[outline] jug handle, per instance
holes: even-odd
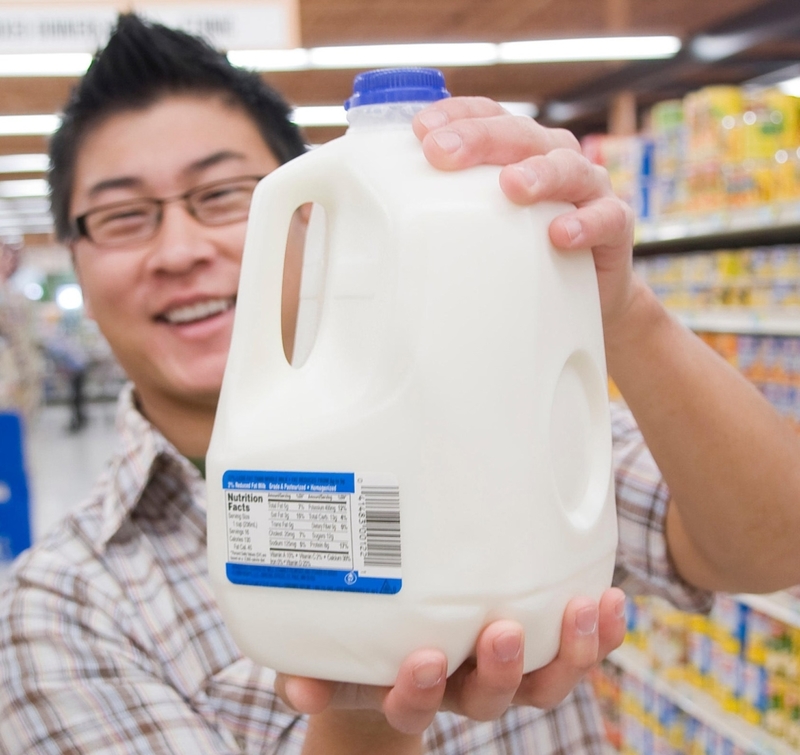
[[[294,370],[285,356],[281,329],[284,261],[291,219],[296,209],[305,203],[316,202],[328,208],[333,208],[338,185],[343,181],[331,161],[321,153],[309,152],[281,166],[263,179],[257,186],[252,199],[241,266],[237,302],[237,312],[248,312],[247,318],[239,314],[235,319],[226,374],[253,377],[253,385],[238,384],[236,390],[263,392],[266,387],[289,377]]]

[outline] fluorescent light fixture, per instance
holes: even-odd
[[[49,157],[45,154],[16,154],[0,156],[0,173],[42,173],[47,171],[49,167]]]
[[[542,40],[501,43],[436,43],[323,47],[279,51],[261,50],[230,51],[227,56],[232,63],[261,71],[279,71],[321,68],[329,69],[372,68],[415,65],[435,66],[478,66],[502,63],[531,63],[600,60],[660,59],[674,56],[681,48],[680,38],[672,36],[633,36]]]
[[[228,57],[233,64],[261,71],[303,70],[317,68],[370,68],[411,65],[467,66],[503,63],[526,63],[572,61],[646,59],[670,57],[680,49],[680,39],[670,36],[632,36],[511,42],[500,44],[477,42],[346,46],[265,50],[240,50],[228,52]],[[0,54],[0,77],[75,77],[83,75],[91,63],[92,53],[36,53]],[[699,56],[714,58],[726,54],[731,43],[729,39],[702,38],[695,46]]]
[[[313,127],[330,126],[335,127],[348,125],[346,112],[343,106],[302,106],[294,109],[291,116],[291,120],[300,127]],[[538,114],[538,108],[534,103],[524,102],[501,102],[500,105],[513,114],[534,117]]]
[[[93,57],[90,53],[43,53],[29,54],[22,53],[18,54],[0,54],[0,77],[33,77],[42,76],[65,77],[74,77],[84,75]]]
[[[672,57],[680,50],[681,42],[676,36],[646,36],[642,37],[603,37],[509,42],[498,45],[499,63],[534,63],[582,61],[655,59]]]
[[[60,116],[52,114],[18,115],[0,116],[0,136],[23,135],[50,135],[55,131],[60,123]],[[293,112],[291,118],[298,125],[302,127],[327,126],[347,126],[347,121],[344,108],[340,106],[309,106],[297,107]],[[0,157],[0,173],[19,172],[45,172],[48,167],[48,159],[46,155],[10,155]],[[537,111],[534,103],[500,103],[511,112],[535,117]]]
[[[751,46],[753,42],[753,32],[739,32],[741,33],[710,35],[702,34],[692,40],[690,48],[694,56],[701,60],[708,62],[722,60],[732,56]]]
[[[546,117],[551,121],[557,123],[565,123],[581,115],[582,109],[579,105],[572,103],[555,101],[548,104],[546,111]]]
[[[530,102],[500,102],[499,104],[510,113],[514,115],[524,116],[534,118],[538,116],[539,112],[538,106]]]
[[[777,88],[785,94],[800,98],[800,76],[777,83]]]
[[[231,51],[227,53],[228,60],[233,65],[255,70],[268,71],[289,71],[304,70],[310,68],[309,51],[300,47],[294,49],[268,50],[243,50]]]
[[[44,197],[48,195],[48,184],[46,180],[42,179],[29,179],[27,180],[20,180],[0,181],[0,197],[5,199],[29,197]]]
[[[294,109],[291,115],[291,120],[300,127],[327,126],[347,126],[348,122],[346,116],[346,112],[343,106],[302,106]]]
[[[25,135],[50,135],[56,130],[60,122],[60,116],[53,114],[43,114],[39,115],[12,115],[0,116],[0,136]]]
[[[317,68],[336,69],[426,65],[454,66],[488,65],[497,62],[497,46],[490,43],[426,43],[416,44],[346,46],[312,48],[309,52],[309,59],[311,66]]]

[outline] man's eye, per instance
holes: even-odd
[[[212,200],[223,198],[237,191],[237,187],[229,187],[220,187],[204,193],[200,196],[200,201],[214,201]]]
[[[147,219],[149,213],[143,208],[126,208],[100,215],[97,219],[98,223],[102,225],[108,225],[118,223],[124,224],[129,223],[135,223],[139,221]]]
[[[232,186],[215,189],[201,195],[197,199],[198,203],[206,206],[221,205],[225,205],[238,202],[247,197],[248,192],[244,191],[241,187],[236,186]]]
[[[138,233],[149,226],[153,215],[152,210],[142,206],[134,206],[132,207],[116,208],[90,216],[87,222],[90,234],[97,240],[97,238],[112,240]]]

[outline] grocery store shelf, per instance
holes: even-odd
[[[745,208],[712,214],[676,217],[648,223],[642,223],[637,227],[634,254],[640,256],[671,253],[694,252],[800,243],[800,203],[790,203],[751,208]]]
[[[730,309],[730,311],[719,310],[715,311],[708,310],[693,312],[675,312],[677,318],[688,327],[696,332],[786,336],[800,336],[800,312],[789,314],[767,314],[751,311]]]
[[[624,646],[612,652],[608,659],[624,671],[646,683],[686,713],[707,726],[718,732],[750,755],[797,755],[796,751],[786,743],[774,737],[762,729],[749,723],[737,716],[722,710],[713,698],[684,682],[667,680],[655,673],[649,666],[645,657],[633,648]]]
[[[777,592],[770,594],[757,595],[751,594],[741,594],[736,596],[737,600],[764,614],[795,628],[800,628],[800,599],[785,592]]]

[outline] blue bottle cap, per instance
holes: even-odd
[[[398,68],[369,71],[355,76],[353,87],[353,95],[343,104],[346,110],[357,106],[395,102],[431,102],[449,97],[450,93],[445,88],[444,76],[440,70],[428,68]]]

